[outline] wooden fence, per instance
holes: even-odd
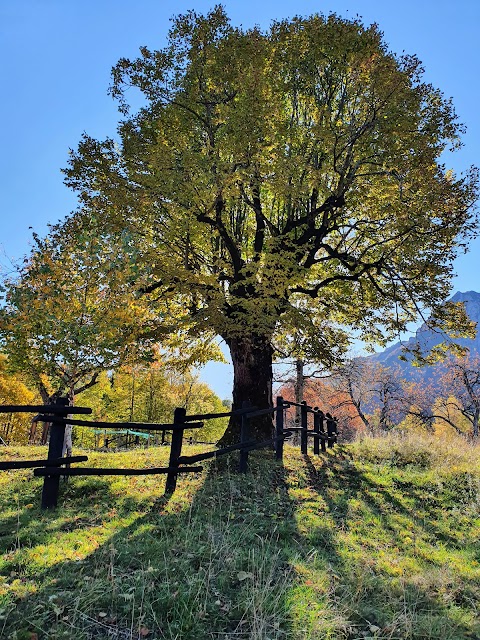
[[[35,476],[44,477],[41,505],[43,509],[57,507],[60,476],[86,476],[166,474],[165,494],[172,494],[175,490],[179,474],[203,471],[203,467],[194,465],[205,460],[239,451],[239,472],[247,472],[249,452],[264,448],[274,448],[276,460],[282,460],[284,441],[296,431],[300,433],[300,443],[302,455],[307,453],[308,439],[312,437],[314,454],[318,455],[328,447],[333,447],[337,439],[337,422],[329,413],[325,414],[316,407],[309,407],[306,402],[299,404],[285,401],[280,395],[276,400],[276,406],[261,410],[246,403],[241,409],[231,412],[211,414],[187,415],[184,408],[175,409],[172,424],[149,423],[103,422],[72,418],[71,415],[91,414],[92,410],[88,408],[67,406],[67,399],[61,397],[55,405],[0,406],[0,413],[13,412],[41,412],[35,420],[51,424],[50,439],[47,459],[0,462],[0,470],[33,468]],[[132,469],[85,467],[69,467],[72,463],[89,461],[87,456],[76,456],[62,457],[66,425],[98,428],[171,432],[170,454],[168,467]],[[185,430],[202,428],[205,420],[236,416],[241,419],[240,439],[239,443],[215,450],[188,456],[182,455]],[[249,437],[249,420],[269,414],[275,415],[275,433],[273,438],[258,442]],[[292,406],[300,406],[301,425],[285,428],[285,413]],[[313,429],[308,428],[308,415],[313,414]]]

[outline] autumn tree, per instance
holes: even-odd
[[[445,404],[448,411],[452,409],[460,414],[468,422],[470,429],[470,434],[473,438],[477,439],[479,435],[480,411],[480,356],[467,356],[462,358],[452,358],[448,360],[445,366],[445,371],[442,377],[441,382],[444,392],[442,397],[447,397],[446,391],[451,392]]]
[[[37,399],[35,392],[28,388],[19,376],[9,372],[7,358],[2,354],[0,354],[0,406],[9,404],[18,405],[23,405],[34,404]],[[20,413],[2,413],[0,407],[0,436],[2,441],[7,444],[11,443],[18,444],[27,444],[31,430],[33,414],[31,415]]]
[[[273,22],[269,30],[235,28],[219,5],[205,16],[190,12],[174,19],[166,48],[154,52],[142,46],[138,60],[121,59],[113,69],[111,95],[117,99],[122,117],[116,138],[99,141],[84,135],[66,170],[66,183],[77,191],[85,212],[84,225],[100,224],[106,248],[115,234],[127,238],[135,269],[128,281],[153,307],[161,300],[177,313],[176,323],[158,313],[158,326],[173,331],[182,327],[193,336],[222,336],[230,350],[234,371],[233,408],[247,399],[261,408],[271,404],[273,341],[300,326],[312,336],[325,335],[324,351],[327,356],[350,326],[364,340],[384,343],[425,310],[441,314],[440,305],[449,293],[453,262],[476,227],[477,171],[456,177],[439,160],[447,148],[457,149],[462,130],[450,101],[422,79],[423,67],[415,56],[392,54],[377,26],[329,15]],[[137,90],[143,95],[142,107],[132,113],[127,100]],[[258,436],[271,434],[271,422],[267,419],[256,426]],[[233,421],[223,441],[235,438],[237,425]]]
[[[334,368],[326,387],[330,390],[331,396],[329,401],[335,413],[346,414],[352,423],[372,433],[378,430],[388,431],[396,427],[405,416],[407,409],[406,390],[407,386],[398,367],[386,367],[365,357],[354,357],[343,362]]]
[[[440,392],[438,387],[432,380],[428,381],[425,379],[419,382],[414,380],[404,384],[404,391],[402,400],[404,408],[405,417],[408,425],[417,428],[423,428],[430,432],[434,432],[436,417],[438,413],[435,409],[435,404]]]
[[[371,405],[373,398],[373,372],[372,365],[362,358],[351,358],[335,368],[329,387],[336,406],[336,410],[344,411],[357,416],[366,431],[372,431],[368,406]]]
[[[145,334],[148,324],[148,314],[143,307],[135,303],[135,298],[121,275],[123,256],[120,244],[111,244],[108,251],[100,245],[91,229],[87,234],[78,228],[74,217],[65,224],[54,226],[46,240],[34,235],[34,248],[15,276],[5,281],[5,305],[0,311],[0,337],[11,368],[23,374],[37,389],[44,403],[48,404],[65,393],[72,403],[76,395],[95,384],[100,371],[119,367],[134,344],[137,351],[141,349],[140,328]],[[147,349],[151,343],[144,341]]]
[[[389,431],[397,426],[405,416],[405,381],[402,379],[399,367],[387,367],[377,364],[373,369],[372,390],[373,400],[375,406],[371,422],[382,431]]]
[[[472,438],[477,439],[479,435],[480,409],[480,357],[467,355],[462,357],[451,357],[436,368],[434,378],[428,383],[412,383],[409,388],[409,406],[408,413],[416,418],[418,422],[422,424],[430,430],[434,430],[436,424],[442,424],[447,425],[459,434],[468,433]]]

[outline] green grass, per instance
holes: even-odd
[[[29,471],[2,472],[0,476],[0,545],[2,553],[0,573],[0,638],[26,640],[71,638],[81,640],[121,639],[178,640],[228,639],[299,640],[384,638],[462,640],[480,638],[478,615],[480,592],[480,451],[460,441],[448,445],[432,439],[366,439],[314,458],[287,446],[284,466],[274,462],[269,451],[252,453],[250,472],[244,476],[235,475],[236,457],[206,466],[203,474],[181,476],[174,497],[163,499],[164,476],[75,478],[62,485],[59,509],[44,514],[39,508],[42,482]],[[157,466],[167,463],[168,449],[161,447],[121,454],[89,453],[89,466]],[[45,456],[41,448],[2,448],[3,458]],[[203,447],[187,447],[186,453],[201,451]]]

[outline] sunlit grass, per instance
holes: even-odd
[[[170,500],[163,499],[165,476],[73,478],[62,484],[58,510],[45,513],[39,509],[42,482],[29,471],[3,472],[0,476],[0,545],[2,549],[0,587],[0,637],[8,639],[75,638],[80,640],[108,638],[201,640],[205,638],[318,640],[324,638],[472,639],[479,635],[478,606],[480,599],[480,456],[477,448],[459,442],[448,445],[417,437],[408,439],[370,439],[333,450],[322,456],[302,458],[298,450],[287,446],[284,467],[274,462],[269,451],[252,454],[250,474],[236,475],[236,458],[206,467],[204,473],[179,477],[178,489]],[[88,466],[163,466],[168,462],[168,448],[161,447],[115,454],[89,453]],[[22,448],[0,450],[4,457],[45,457],[45,450]]]

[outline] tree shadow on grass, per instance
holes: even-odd
[[[400,496],[386,486],[385,479],[376,481],[347,458],[339,447],[335,455],[326,457],[322,464],[314,463],[310,456],[304,456],[310,486],[325,503],[325,512],[338,533],[336,537],[337,554],[329,560],[335,572],[340,575],[338,596],[350,612],[350,618],[360,623],[366,620],[375,637],[424,638],[476,638],[480,634],[475,605],[480,595],[478,581],[466,565],[462,576],[458,568],[458,540],[436,528],[428,518],[433,514],[429,509],[421,513],[424,496],[418,491],[404,492]],[[438,544],[442,544],[442,554],[438,553]],[[308,536],[314,537],[314,530]]]
[[[14,566],[5,559],[5,554],[10,555],[15,549],[48,543],[53,536],[66,532],[87,530],[102,525],[106,514],[114,510],[116,517],[124,518],[141,505],[142,502],[127,496],[119,500],[118,494],[112,490],[111,483],[103,479],[90,477],[67,484],[61,481],[59,502],[60,506],[58,510],[42,511],[41,506],[43,480],[31,478],[13,481],[11,487],[3,488],[0,509],[0,550],[4,557],[3,571],[14,570]],[[28,490],[22,493],[22,483]]]
[[[282,482],[274,488],[263,472],[240,477],[230,472],[228,460],[210,466],[201,483],[181,475],[173,498],[159,497],[145,509],[130,496],[124,502],[122,514],[130,517],[129,525],[112,527],[112,534],[105,536],[95,550],[74,560],[62,558],[61,551],[52,563],[33,562],[36,553],[53,554],[69,542],[66,537],[95,535],[97,527],[87,525],[93,499],[99,503],[105,528],[118,519],[118,511],[110,517],[104,512],[113,506],[107,481],[95,479],[82,487],[77,481],[68,484],[63,496],[63,505],[70,505],[77,501],[81,527],[72,532],[60,508],[55,514],[40,514],[41,522],[33,525],[26,509],[21,515],[20,538],[30,526],[34,526],[35,546],[28,549],[31,565],[21,555],[21,546],[11,554],[8,569],[15,567],[14,576],[8,575],[10,600],[4,597],[4,627],[1,636],[7,638],[20,630],[24,635],[36,633],[42,638],[183,638],[285,638],[288,625],[284,610],[285,591],[291,579],[291,568],[278,543],[278,534],[270,516],[280,517],[282,532],[294,533],[294,525],[287,522],[293,509],[286,502]],[[86,486],[94,488],[90,496],[81,495]],[[2,526],[15,525],[13,515]]]
[[[339,455],[329,461],[326,467],[327,473],[333,473],[349,490],[335,506],[335,511],[339,513],[340,520],[348,514],[349,499],[353,497],[360,498],[382,522],[383,528],[397,536],[400,531],[410,528],[420,532],[425,541],[432,545],[445,544],[453,550],[464,547],[459,535],[459,524],[472,524],[464,517],[465,511],[476,499],[473,489],[465,484],[462,488],[455,475],[448,479],[446,488],[439,479],[435,482],[418,478],[418,472],[424,473],[426,469],[416,468],[416,480],[400,479],[399,468],[396,469],[395,478],[384,477],[376,480],[371,473],[364,473],[351,463],[340,449]],[[318,484],[325,481],[325,469],[318,471],[313,465],[311,459],[307,457],[306,462],[312,481]]]

